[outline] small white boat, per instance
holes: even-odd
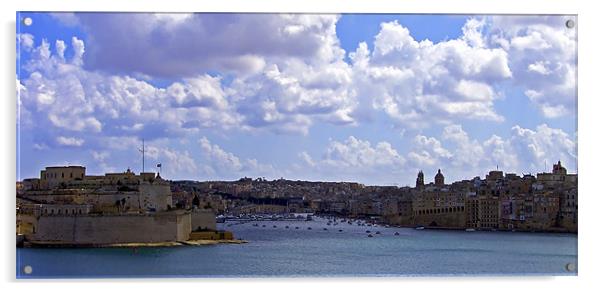
[[[419,230],[423,230],[426,228],[422,226],[418,226],[420,227],[417,227],[414,229]]]
[[[477,231],[473,228],[468,228],[464,230],[468,232],[472,232]]]

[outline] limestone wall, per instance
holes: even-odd
[[[36,233],[28,236],[27,240],[56,243],[73,244],[87,244],[96,245],[120,243],[145,242],[162,242],[186,240],[190,232],[190,214],[176,211],[149,215],[107,215],[97,216],[93,215],[81,216],[39,216]]]
[[[169,184],[151,184],[144,182],[139,185],[140,197],[140,204],[143,209],[154,209],[157,211],[164,211],[172,207],[172,195]]]
[[[216,224],[215,213],[209,210],[202,210],[196,209],[191,212],[191,228],[193,231],[199,229],[217,230]]]

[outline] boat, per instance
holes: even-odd
[[[395,232],[394,235],[398,236],[400,234],[397,232]]]
[[[297,227],[296,225],[295,229],[299,229],[298,225]]]
[[[306,229],[310,230],[313,228],[309,227]]]
[[[423,230],[426,228],[424,226],[420,226],[415,228],[417,230]]]
[[[341,232],[344,230],[340,229],[337,231]]]
[[[368,234],[368,237],[373,237],[373,235],[372,234]]]
[[[290,227],[288,225],[284,227],[288,229]]]
[[[274,225],[273,224],[273,228],[276,228],[278,226]]]
[[[381,234],[380,231],[376,231],[375,234]]]
[[[464,230],[468,232],[472,232],[477,231],[473,228],[468,228]]]
[[[323,228],[323,230],[329,230],[327,228]]]
[[[371,231],[370,230],[366,230],[366,233],[370,233]]]

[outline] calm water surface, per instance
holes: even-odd
[[[224,244],[209,246],[191,246],[156,248],[138,248],[136,252],[127,248],[101,248],[51,249],[33,248],[17,249],[17,275],[21,278],[106,277],[203,277],[294,276],[405,276],[428,275],[576,275],[576,271],[568,272],[565,267],[569,263],[577,264],[577,236],[572,234],[548,234],[508,232],[417,230],[405,228],[391,228],[350,225],[346,223],[328,226],[326,220],[319,219],[311,222],[259,222],[258,228],[249,223],[238,225],[220,224],[221,228],[233,231],[236,237],[248,240],[247,244]],[[22,271],[25,265],[31,266],[33,271],[29,276]],[[375,237],[368,237],[367,230]]]

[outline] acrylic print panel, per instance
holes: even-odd
[[[577,275],[577,105],[576,85],[577,17],[573,15],[540,15],[262,14],[66,13],[17,12],[18,171],[17,178],[17,278],[176,277],[522,275]]]

